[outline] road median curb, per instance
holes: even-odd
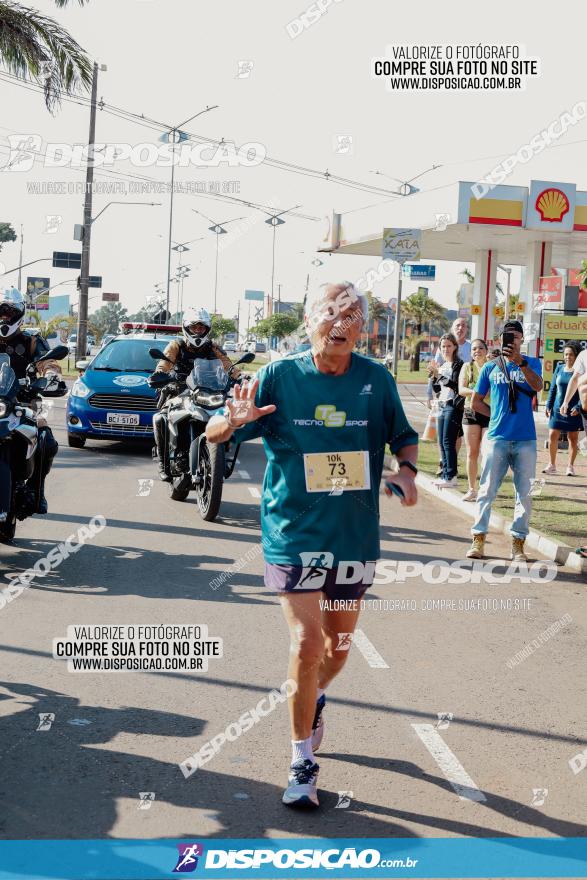
[[[558,543],[539,532],[531,530],[526,540],[527,545],[558,564],[579,573],[587,573],[587,561],[574,552],[573,548],[563,543]],[[417,485],[425,491],[474,520],[476,516],[477,503],[464,502],[462,494],[456,490],[446,489],[438,489],[434,484],[433,479],[419,471],[416,480]],[[490,527],[496,531],[509,536],[509,521],[499,514],[492,513],[490,520]],[[391,456],[385,455],[385,467],[394,469],[394,460]]]

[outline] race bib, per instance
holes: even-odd
[[[367,451],[346,451],[329,453],[314,453],[304,454],[304,463],[306,486],[307,492],[332,492],[337,495],[344,491],[370,490],[370,478],[369,457]]]

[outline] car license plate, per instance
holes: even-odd
[[[132,426],[140,424],[140,416],[136,414],[107,413],[107,424],[123,426]]]

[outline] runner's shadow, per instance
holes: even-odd
[[[260,756],[268,733],[263,723],[244,735],[247,744],[226,743],[223,751],[186,781],[177,764],[203,746],[202,733],[208,733],[210,740],[217,730],[206,731],[206,722],[199,718],[135,707],[114,708],[86,706],[74,697],[29,684],[0,683],[14,699],[14,713],[4,716],[5,741],[10,745],[4,750],[0,794],[4,806],[0,826],[1,839],[100,839],[120,836],[119,827],[132,829],[131,837],[182,839],[194,837],[194,825],[208,819],[209,833],[199,833],[207,838],[284,836],[316,836],[316,815],[293,812],[281,804],[282,786],[258,781],[253,765],[247,776],[211,769],[215,766],[227,766],[237,750]],[[329,809],[339,798],[325,791],[322,814],[328,830],[319,829],[322,837],[418,837],[409,827],[353,813],[352,830],[340,827],[340,816]],[[149,810],[139,810],[140,792],[154,792],[155,798]],[[53,713],[55,717],[49,730],[38,730],[40,713]],[[161,753],[160,737],[171,739],[164,752],[169,761],[144,755],[146,751]],[[197,686],[187,682],[183,692],[184,702],[191,693],[197,699]],[[277,723],[286,728],[286,707]],[[288,769],[283,763],[283,783]],[[374,810],[370,804],[364,804],[364,810]],[[127,750],[120,749],[121,737]]]
[[[48,592],[59,592],[88,595],[97,598],[104,596],[140,596],[151,599],[200,599],[208,601],[227,601],[246,604],[272,604],[260,596],[252,595],[239,591],[242,586],[251,586],[262,589],[262,578],[257,574],[233,571],[235,560],[229,557],[168,553],[157,550],[146,550],[136,546],[104,546],[89,542],[43,577],[38,576],[32,583],[30,589]],[[6,567],[0,576],[13,575],[31,568],[55,546],[52,541],[20,541],[19,552],[8,557]],[[232,575],[223,580],[224,573]],[[261,564],[253,560],[250,565]]]
[[[508,818],[562,837],[587,837],[587,826],[577,823],[551,817],[538,810],[509,798],[484,790],[486,802],[479,802],[479,806],[492,810]],[[443,777],[429,773],[419,766],[411,762],[377,758],[363,755],[330,753],[327,758],[366,767],[380,771],[397,773],[432,784],[448,793],[453,797],[457,797],[450,783]],[[385,812],[407,821],[423,824],[459,835],[467,835],[475,837],[500,836],[495,830],[470,823],[464,823],[440,817],[402,811],[385,809]]]

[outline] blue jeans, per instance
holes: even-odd
[[[462,421],[462,410],[455,411],[454,405],[446,405],[439,408],[437,421],[438,441],[441,453],[442,463],[442,479],[449,480],[456,476],[457,472],[457,455],[456,444]]]
[[[515,497],[514,518],[510,528],[511,537],[526,539],[529,531],[529,520],[531,512],[531,492],[532,481],[535,477],[537,456],[536,441],[509,441],[496,439],[487,441],[486,452],[483,460],[478,499],[478,516],[471,530],[472,535],[488,533],[492,505],[509,467],[512,469]]]

